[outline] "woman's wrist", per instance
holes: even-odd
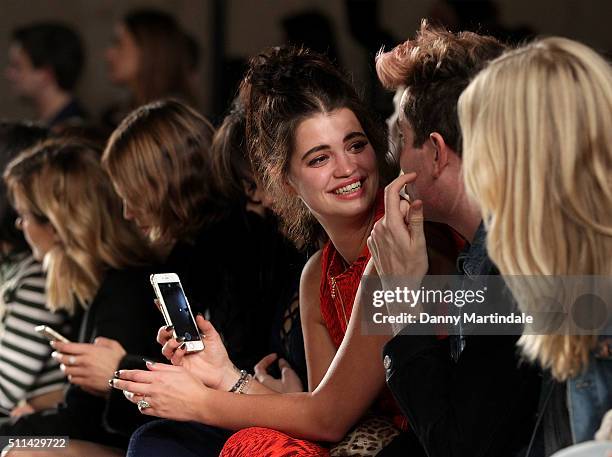
[[[241,377],[241,371],[235,365],[231,364],[224,369],[224,373],[218,386],[217,390],[226,391],[230,391],[232,388]]]

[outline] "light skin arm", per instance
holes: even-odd
[[[151,407],[143,410],[143,414],[179,420],[194,420],[211,425],[231,429],[238,429],[253,426],[269,427],[302,438],[318,441],[339,441],[364,413],[378,395],[385,382],[385,375],[381,360],[382,347],[390,339],[390,335],[362,335],[360,330],[362,309],[366,302],[359,287],[346,335],[327,372],[316,389],[310,393],[247,396],[214,391],[206,387],[183,368],[162,364],[148,365],[149,371],[127,371],[121,373],[121,379],[114,380],[114,387],[147,396]],[[415,204],[412,212],[410,206],[400,209],[399,201],[393,199],[386,211],[391,210],[395,219],[404,221],[408,228],[404,233],[408,258],[414,255],[413,269],[405,272],[409,276],[425,275],[427,261],[422,258],[425,248],[423,229],[422,204]],[[374,261],[370,260],[363,275],[375,275]],[[403,185],[401,180],[391,185],[391,192]],[[386,226],[382,224],[378,227],[393,231],[393,226]],[[375,238],[368,243],[377,245]],[[181,385],[182,389],[176,389],[175,385]]]
[[[307,263],[303,270],[300,282],[300,309],[307,367],[309,391],[314,391],[321,381],[328,370],[336,354],[336,350],[323,319],[320,306],[321,301],[320,294],[321,270],[321,251],[318,251]]]
[[[389,336],[363,336],[360,331],[361,308],[359,291],[346,335],[331,365],[320,384],[314,392],[276,395],[239,395],[207,389],[198,379],[181,367],[159,364],[149,364],[149,372],[134,370],[121,372],[121,378],[114,381],[114,387],[146,396],[151,408],[143,410],[144,414],[181,420],[194,420],[223,428],[238,429],[253,426],[270,427],[302,438],[320,441],[339,441],[364,413],[377,396],[384,385],[384,370],[380,359],[383,346]],[[366,269],[366,274],[373,273],[373,265],[370,261]],[[181,385],[182,389],[175,389],[175,385]]]

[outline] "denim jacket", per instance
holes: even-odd
[[[612,408],[612,332],[610,326],[605,335],[599,337],[597,346],[591,353],[587,369],[582,373],[567,381],[567,404],[572,435],[572,442],[577,443],[592,440],[606,412]]]

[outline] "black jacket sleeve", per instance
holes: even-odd
[[[390,341],[384,349],[385,363],[388,384],[401,408],[429,457],[445,457],[514,456],[527,444],[536,409],[539,392],[539,377],[535,369],[520,363],[517,353],[515,336],[473,336],[467,338],[466,347],[456,364],[450,356],[448,339],[441,340],[432,336],[400,335]]]
[[[149,282],[147,270],[124,270],[122,271],[110,271],[104,281],[96,298],[95,316],[91,333],[91,340],[100,335],[117,340],[127,352],[116,369],[146,369],[143,358],[158,360],[161,349],[156,341],[157,330],[164,322],[153,301],[154,294]],[[112,388],[107,400],[104,416],[104,424],[109,430],[128,436],[147,419],[138,412],[137,408],[123,396],[122,392]]]

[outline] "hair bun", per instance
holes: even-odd
[[[317,70],[321,72],[329,63],[326,58],[305,48],[289,47],[275,47],[251,59],[246,79],[255,91],[277,95],[289,94],[298,85],[309,80]]]

